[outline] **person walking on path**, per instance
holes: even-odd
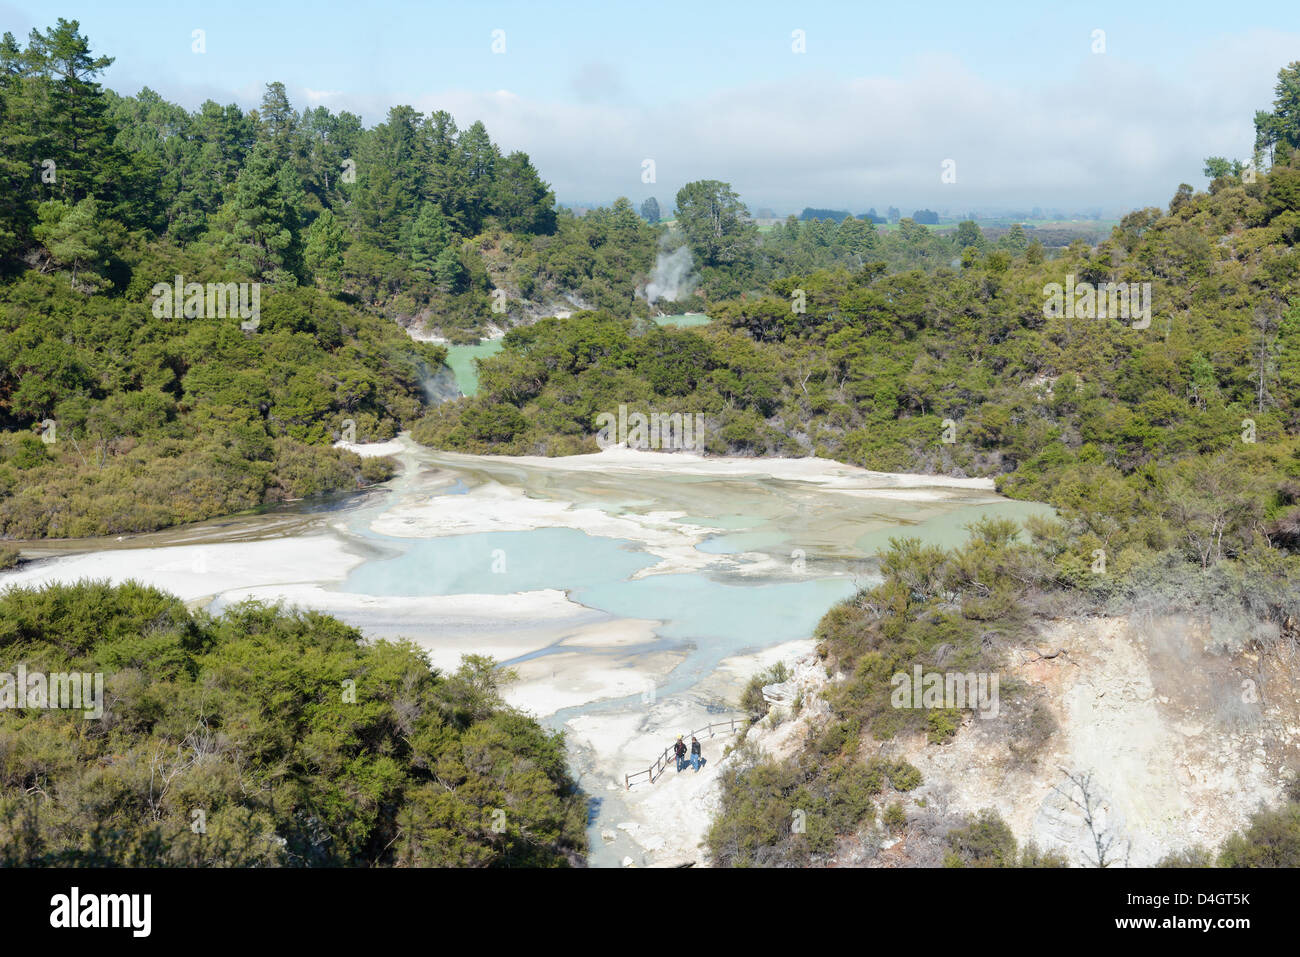
[[[701,745],[697,738],[692,735],[692,741],[690,747],[690,761],[694,769],[697,773],[702,763],[702,752]]]
[[[687,752],[687,748],[683,741],[683,735],[679,735],[674,746],[674,754],[676,758],[676,767],[678,772],[684,769],[686,761]]]

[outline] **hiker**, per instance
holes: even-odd
[[[679,772],[684,769],[686,761],[687,748],[683,741],[683,735],[679,735],[674,746],[674,752],[676,759],[677,772]]]
[[[694,769],[697,773],[702,763],[702,755],[700,743],[696,737],[692,736],[692,741],[690,747],[690,761]]]

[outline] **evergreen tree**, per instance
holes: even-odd
[[[411,263],[417,269],[432,274],[436,262],[451,240],[452,232],[445,218],[438,207],[431,203],[423,203],[409,231],[408,247]]]
[[[332,211],[327,209],[320,214],[307,231],[304,247],[304,262],[311,274],[329,290],[337,291],[340,286],[346,238],[342,226]]]
[[[877,239],[874,223],[854,217],[849,217],[840,224],[836,236],[836,242],[851,255],[860,259],[865,256],[875,247]]]
[[[345,161],[354,159],[362,128],[360,118],[353,114],[345,112],[336,116],[323,106],[302,113],[300,128],[306,144],[304,187],[315,201],[313,205],[323,208],[343,205],[348,201],[343,180]]]
[[[712,266],[749,261],[753,253],[757,234],[747,209],[729,184],[711,180],[688,183],[676,194],[677,218],[693,250],[704,265]]]
[[[226,243],[233,255],[231,266],[259,279],[275,283],[294,284],[301,270],[300,230],[302,194],[301,185],[292,166],[278,164],[270,146],[259,142],[236,182],[232,199],[223,212],[230,228]]]
[[[421,198],[437,203],[454,230],[464,235],[470,232],[464,215],[467,178],[462,157],[457,148],[458,128],[452,116],[444,110],[433,113],[422,123],[421,132],[425,146],[426,160]]]
[[[49,104],[41,112],[35,146],[41,159],[54,159],[58,177],[45,196],[75,203],[89,195],[114,202],[120,212],[138,197],[132,187],[140,185],[132,174],[133,164],[112,145],[116,132],[107,115],[107,99],[94,77],[113,63],[113,58],[92,56],[87,39],[79,33],[79,22],[59,19],[56,26],[42,33],[32,30],[26,55],[29,66],[44,82],[40,84]]]
[[[963,250],[968,247],[973,247],[977,249],[983,249],[985,238],[978,224],[971,220],[964,220],[958,224],[955,235],[955,244],[958,250]]]
[[[74,205],[60,200],[47,201],[38,208],[39,223],[34,230],[35,237],[48,251],[55,262],[71,269],[71,286],[75,289],[79,280],[92,288],[102,288],[108,284],[103,275],[109,253],[109,242],[99,220],[97,204],[93,198],[85,198]]]
[[[461,133],[457,144],[460,161],[465,173],[465,188],[462,214],[465,234],[472,235],[479,232],[487,215],[492,211],[495,201],[500,198],[494,188],[496,168],[501,159],[499,151],[491,141],[482,122],[478,121]]]
[[[1272,111],[1258,111],[1255,117],[1256,139],[1256,155],[1266,155],[1270,164],[1284,165],[1300,148],[1300,61],[1296,61],[1279,70]]]
[[[433,264],[432,272],[435,283],[444,291],[451,291],[459,288],[466,276],[466,271],[455,244],[450,244],[437,257]]]
[[[354,210],[364,237],[381,248],[396,251],[400,246],[405,227],[413,216],[422,191],[423,180],[428,164],[428,144],[420,129],[422,125],[420,115],[410,107],[402,106],[390,110],[387,121],[374,128],[363,140],[357,167],[357,186]]]
[[[280,82],[267,83],[260,109],[257,113],[258,133],[259,141],[269,144],[274,155],[281,162],[290,162],[296,159],[296,138],[299,122],[298,115],[291,105],[284,84]]]
[[[31,202],[33,198],[37,172],[32,161],[34,137],[22,102],[25,88],[25,65],[22,52],[12,34],[7,32],[0,41],[0,257],[20,247],[22,237],[29,232],[32,221]]]
[[[508,231],[535,234],[552,234],[555,230],[554,195],[540,177],[526,153],[516,151],[497,163],[495,169],[494,208],[501,227]]]

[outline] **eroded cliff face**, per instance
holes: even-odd
[[[1240,640],[1210,622],[1168,617],[1106,617],[1039,621],[1034,641],[1008,648],[1001,671],[1001,707],[996,718],[969,714],[956,734],[943,744],[929,743],[922,734],[863,744],[863,753],[907,760],[923,773],[924,784],[901,798],[909,823],[891,835],[878,826],[843,842],[832,864],[873,866],[936,866],[942,863],[946,831],[982,808],[996,808],[1022,845],[1032,840],[1042,850],[1060,850],[1074,866],[1148,866],[1169,854],[1198,845],[1214,850],[1260,806],[1280,801],[1288,770],[1300,765],[1300,656],[1289,641],[1274,642],[1270,652],[1216,650]],[[776,756],[788,755],[828,714],[816,695],[832,681],[814,655],[797,662],[792,682],[770,689],[779,698],[803,697],[804,707],[790,720],[766,720],[749,731],[749,739]]]

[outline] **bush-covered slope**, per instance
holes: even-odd
[[[496,689],[505,676],[487,659],[469,656],[452,676],[438,673],[412,644],[362,641],[359,632],[328,616],[246,604],[214,619],[190,614],[179,600],[153,588],[86,583],[0,593],[0,651],[11,675],[21,662],[30,673],[103,673],[104,713],[97,721],[70,710],[0,709],[0,864],[11,866],[561,866],[580,861],[585,850],[586,807],[566,769],[563,739],[503,705]]]

